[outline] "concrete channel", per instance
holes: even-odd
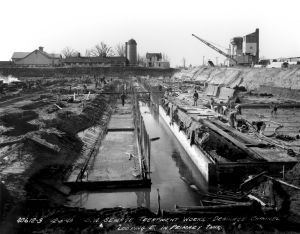
[[[136,207],[143,206],[155,210],[158,208],[158,193],[157,189],[159,189],[160,203],[162,209],[173,209],[175,203],[190,206],[200,204],[200,197],[189,185],[194,185],[203,191],[207,191],[207,185],[204,179],[177,140],[173,137],[172,133],[158,114],[158,107],[153,104],[140,103],[140,110],[144,120],[146,128],[150,138],[159,138],[159,140],[151,142],[151,187],[147,188],[135,188],[103,189],[96,191],[80,191],[74,194],[69,197],[70,201],[68,205],[87,208],[94,208],[98,209],[117,206],[128,207]],[[99,165],[96,160],[94,166],[89,174],[89,178],[102,177],[106,171],[105,167],[110,165]],[[110,175],[112,179],[119,175],[130,176],[130,173],[120,169],[117,174],[108,173],[104,176]],[[129,131],[124,132],[127,138],[125,144],[127,144],[126,152],[134,149],[130,145],[130,137],[128,137]],[[118,116],[112,116],[112,120],[117,124],[109,125],[115,128],[121,128],[121,122],[117,120]],[[114,131],[108,131],[108,137],[107,144],[109,145],[109,138],[117,138]],[[128,157],[123,157],[124,163],[128,163]],[[102,149],[106,147],[105,139],[101,147]],[[124,120],[124,126],[131,127]]]
[[[135,126],[136,124],[136,117],[135,113],[136,109],[130,99],[129,99],[125,105],[118,103],[114,106],[114,110],[111,116],[107,127],[105,131],[100,133],[101,132],[94,131],[95,135],[91,134],[91,132],[86,132],[84,136],[88,138],[88,142],[92,150],[86,158],[84,165],[79,170],[72,172],[66,184],[74,190],[90,189],[89,190],[112,188],[145,187],[150,186],[151,182],[147,167],[149,163],[144,160],[145,154],[143,151],[144,146],[140,141],[141,136],[147,136],[147,133],[139,133],[139,128]]]

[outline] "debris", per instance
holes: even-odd
[[[191,186],[190,184],[190,188],[196,191],[200,190],[196,187],[196,186],[192,184]]]
[[[34,142],[51,150],[57,153],[59,153],[61,149],[56,145],[54,145],[50,143],[45,140],[38,137],[34,135],[30,135],[26,137],[28,139]]]
[[[150,138],[150,141],[155,141],[160,139],[160,137],[153,137],[155,138]]]
[[[219,205],[203,206],[180,206],[175,204],[175,209],[177,210],[194,211],[205,211],[221,210],[226,209],[226,210],[230,209],[245,208],[249,208],[253,206],[253,202],[235,202],[237,203],[223,205]]]
[[[247,195],[249,199],[257,201],[259,203],[260,203],[261,206],[265,207],[266,205],[266,203],[262,201],[262,200],[255,196],[251,194]]]
[[[134,173],[131,174],[135,177],[140,177],[141,175],[141,173],[132,172]]]
[[[186,184],[191,185],[191,183],[184,177],[180,176],[180,179],[183,180]]]
[[[268,172],[265,171],[251,178],[248,178],[245,182],[240,185],[240,190],[244,191],[248,191],[252,188],[256,186],[260,183],[265,179],[263,176],[264,175]]]
[[[56,104],[53,105],[55,106],[60,110],[62,110],[62,108]]]

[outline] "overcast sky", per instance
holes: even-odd
[[[202,64],[203,56],[216,62],[216,56],[220,62],[225,58],[191,36],[192,33],[218,45],[220,49],[224,50],[228,47],[231,37],[242,36],[254,32],[256,28],[260,28],[260,54],[265,57],[270,58],[300,56],[300,0],[250,0],[246,1],[238,0],[129,0],[20,0],[0,0],[0,19],[1,25],[0,42],[0,60],[10,60],[14,51],[25,52],[31,52],[39,46],[44,46],[44,50],[50,53],[60,53],[63,48],[68,46],[84,54],[85,50],[90,48],[102,41],[114,47],[118,43],[127,41],[132,38],[136,39],[138,53],[144,56],[146,52],[160,52],[168,55],[172,66],[181,65],[183,56],[188,64],[197,65]]]

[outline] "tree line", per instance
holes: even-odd
[[[125,44],[121,43],[117,44],[114,48],[110,46],[104,42],[100,42],[90,49],[86,49],[84,57],[111,57],[115,56],[126,57],[125,53],[126,49],[125,48]],[[67,46],[61,52],[64,58],[77,57],[80,53],[76,50],[72,48]],[[137,60],[138,64],[146,64],[146,57],[147,56],[138,54],[137,56]],[[161,54],[164,61],[169,61],[169,57],[165,54]]]

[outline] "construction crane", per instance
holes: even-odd
[[[205,44],[211,48],[224,56],[233,61],[237,64],[237,60],[236,60],[233,58],[228,54],[219,49],[210,43],[206,41],[205,40],[200,38],[194,34],[191,35],[193,36]]]

